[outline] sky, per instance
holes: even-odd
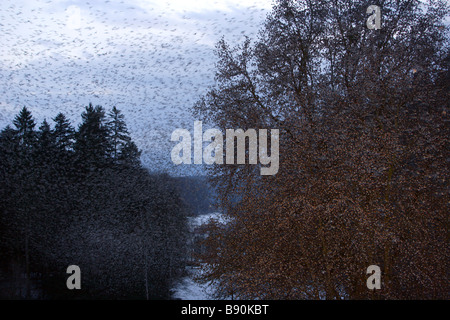
[[[272,6],[272,0],[199,0],[195,1],[175,0],[86,0],[82,1],[52,0],[0,0],[0,129],[11,123],[14,117],[24,105],[31,111],[38,125],[45,119],[50,122],[59,112],[63,112],[76,127],[81,119],[81,114],[87,104],[102,105],[108,112],[114,105],[124,114],[131,136],[141,150],[143,164],[151,170],[164,170],[175,175],[199,171],[192,165],[173,166],[169,153],[176,143],[170,141],[171,133],[178,128],[185,128],[192,132],[194,119],[190,110],[193,105],[214,83],[216,57],[214,53],[215,45],[223,36],[232,46],[241,43],[246,35],[254,40]]]

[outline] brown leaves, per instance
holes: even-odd
[[[439,74],[432,65],[441,65],[438,55],[420,59],[421,52],[435,52],[440,50],[439,30],[432,25],[417,29],[436,33],[435,42],[419,43],[413,27],[424,22],[418,18],[409,22],[411,27],[394,38],[396,25],[388,23],[390,19],[406,23],[403,15],[421,17],[415,6],[400,10],[402,3],[388,2],[391,11],[386,13],[384,30],[379,36],[365,32],[352,43],[338,40],[346,34],[345,20],[357,15],[357,3],[339,16],[328,16],[342,30],[328,29],[287,28],[294,20],[285,21],[284,6],[278,7],[269,21],[252,58],[259,71],[254,78],[243,76],[249,84],[242,92],[234,91],[235,95],[259,97],[250,101],[254,114],[247,114],[248,119],[267,119],[268,115],[283,114],[276,124],[283,132],[280,143],[280,171],[274,176],[262,178],[246,167],[212,169],[211,173],[219,186],[221,205],[234,221],[206,240],[212,250],[203,258],[210,268],[206,276],[217,280],[222,293],[242,298],[287,299],[323,298],[332,299],[368,299],[376,297],[389,299],[418,298],[424,299],[447,298],[449,290],[446,271],[448,263],[448,189],[445,178],[448,174],[448,129],[442,116],[448,93],[443,95],[444,82],[432,82]],[[236,116],[234,101],[241,99],[218,94],[221,105],[219,123],[231,118],[234,127],[246,126],[245,120]],[[365,286],[366,268],[373,264],[380,266],[382,273],[382,289],[375,295]],[[419,70],[427,71],[428,76],[413,79],[407,71],[413,65]],[[224,74],[217,92],[223,92],[234,82]],[[292,39],[295,34],[299,45],[285,45],[276,39]],[[292,12],[305,19],[302,6],[295,7]],[[317,11],[313,21],[328,21]],[[302,88],[298,87],[299,74],[306,79],[312,74],[312,78],[301,82]],[[316,68],[319,63],[330,63],[329,68]],[[414,36],[415,46],[405,47]],[[209,106],[207,102],[202,106],[208,115]],[[435,100],[422,99],[439,95]]]

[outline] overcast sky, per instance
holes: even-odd
[[[230,44],[241,43],[244,35],[255,37],[272,5],[272,0],[199,0],[195,1],[175,0],[166,1],[156,0],[96,0],[74,1],[0,0],[0,128],[8,125],[23,106],[27,106],[32,112],[39,125],[45,117],[49,122],[60,110],[75,124],[79,124],[81,112],[89,102],[102,105],[108,110],[114,105],[123,112],[133,138],[143,152],[143,162],[151,167],[171,164],[170,151],[174,144],[169,138],[175,128],[185,128],[193,132],[193,119],[189,109],[214,81],[215,44],[223,35]]]

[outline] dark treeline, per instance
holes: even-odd
[[[45,120],[38,128],[29,110],[24,107],[11,124],[0,132],[0,298],[34,298],[43,299],[66,298],[162,299],[170,297],[170,285],[182,272],[184,265],[186,226],[186,213],[175,180],[166,175],[149,174],[140,164],[140,152],[130,137],[122,113],[114,107],[107,115],[101,106],[94,107],[90,104],[82,114],[82,122],[76,130],[62,113],[56,115],[53,127]],[[67,290],[66,280],[70,275],[65,272],[69,265],[78,265],[81,270],[81,290]]]

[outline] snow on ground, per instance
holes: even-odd
[[[215,220],[221,223],[225,223],[226,221],[223,215],[219,212],[214,212],[212,213],[204,214],[192,217],[189,218],[188,222],[191,229],[192,230],[197,227],[198,227],[207,223],[211,220]]]
[[[213,299],[214,288],[205,284],[200,284],[193,279],[198,272],[198,268],[188,268],[188,276],[182,278],[180,282],[173,288],[174,292],[172,296],[173,299],[190,300],[209,300]]]
[[[173,289],[174,293],[172,294],[172,298],[176,299],[187,300],[209,300],[213,299],[214,288],[207,284],[200,284],[194,280],[200,270],[199,268],[187,267],[186,271],[188,275],[180,280]],[[198,227],[207,223],[211,220],[217,220],[218,222],[225,223],[225,220],[221,213],[217,212],[213,212],[215,213],[210,213],[192,217],[189,218],[189,226],[191,231]]]

